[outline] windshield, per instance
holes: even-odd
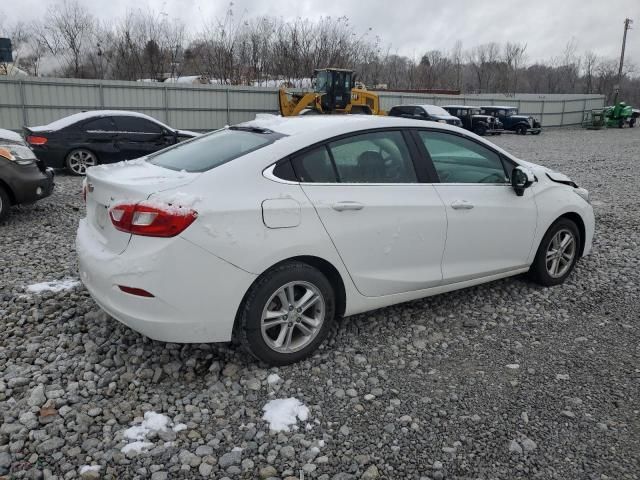
[[[442,108],[438,106],[432,105],[424,105],[422,106],[428,114],[433,115],[439,115],[448,116],[450,115],[447,111]]]
[[[282,135],[267,131],[260,133],[252,131],[235,129],[231,126],[231,129],[222,129],[163,150],[149,157],[148,162],[171,170],[193,172],[204,172],[272,143]]]

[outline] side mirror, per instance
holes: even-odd
[[[518,196],[522,196],[524,194],[524,190],[532,185],[535,180],[535,175],[530,170],[526,168],[521,166],[517,166],[512,170],[511,179],[511,183],[513,188]]]

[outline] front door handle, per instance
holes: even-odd
[[[473,204],[466,200],[456,200],[451,203],[451,207],[454,209],[459,210],[469,210],[474,208]]]
[[[364,208],[364,206],[362,203],[351,201],[342,201],[334,204],[332,206],[333,209],[340,212],[342,211],[351,210],[360,210]]]

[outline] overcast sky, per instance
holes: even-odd
[[[292,21],[297,17],[314,18],[320,15],[348,16],[359,35],[368,31],[381,37],[383,45],[390,46],[393,52],[418,58],[424,52],[431,49],[450,50],[457,40],[461,40],[465,49],[481,43],[514,41],[527,43],[528,61],[545,60],[561,54],[566,44],[574,38],[580,52],[591,50],[602,56],[619,58],[624,18],[630,16],[636,23],[628,34],[626,59],[636,65],[636,75],[640,69],[640,0],[530,0],[526,1],[426,0],[234,0],[232,8],[236,17],[250,18],[261,15],[279,16]],[[106,20],[124,15],[129,8],[162,12],[173,18],[179,18],[196,30],[200,29],[207,20],[224,16],[230,2],[209,0],[78,0],[98,18]],[[48,4],[58,3],[54,0],[15,0],[0,7],[9,21],[17,17],[26,20],[43,15]]]

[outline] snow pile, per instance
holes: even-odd
[[[186,425],[182,424],[178,424],[174,425],[170,418],[165,415],[157,413],[153,411],[144,412],[144,419],[140,425],[135,425],[127,429],[122,433],[126,440],[134,440],[121,448],[121,452],[125,453],[132,451],[139,453],[145,450],[152,448],[154,444],[145,440],[150,433],[155,432],[166,431],[171,427],[175,433],[187,429]]]
[[[47,291],[58,292],[70,289],[80,285],[80,281],[70,278],[60,280],[54,280],[56,281],[38,283],[27,286],[27,291],[31,293],[41,293]]]
[[[262,418],[270,424],[270,429],[274,431],[289,431],[291,426],[296,429],[297,420],[306,421],[309,415],[309,409],[296,398],[288,398],[286,399],[275,399],[268,402],[263,408],[264,414]]]

